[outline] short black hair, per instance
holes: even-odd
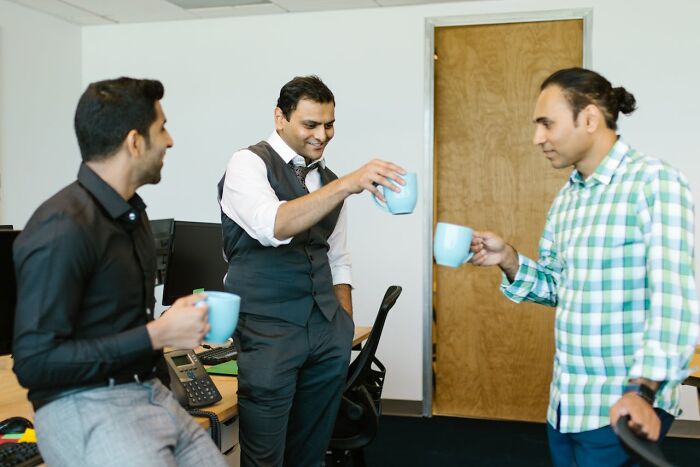
[[[79,99],[74,118],[74,125],[83,161],[87,161],[104,159],[116,152],[130,131],[135,130],[149,142],[149,128],[156,118],[155,105],[164,95],[164,88],[161,82],[156,80],[122,77],[117,79],[98,81],[90,84]]]
[[[304,99],[308,99],[318,103],[332,103],[335,105],[334,95],[331,91],[319,77],[315,75],[301,77],[297,76],[287,83],[281,88],[279,97],[276,105],[281,109],[286,119],[289,121],[291,114],[296,108],[300,100]]]
[[[617,121],[620,112],[627,115],[633,113],[636,109],[636,101],[633,95],[621,87],[612,87],[611,83],[601,75],[591,70],[575,67],[557,71],[548,77],[542,84],[540,89],[543,90],[549,86],[554,85],[559,86],[563,91],[566,98],[572,107],[574,120],[576,119],[581,110],[591,103],[597,106],[604,115],[607,127],[613,130],[617,130]]]

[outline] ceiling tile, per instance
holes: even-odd
[[[8,0],[13,2],[57,17],[79,25],[148,22],[229,16],[242,16],[291,12],[301,12],[410,5],[445,3],[466,0]],[[240,5],[248,2],[271,2],[266,4]],[[189,8],[189,6],[208,6],[214,4],[214,8]]]
[[[160,21],[190,19],[194,17],[185,10],[165,0],[121,0],[117,1],[111,0],[61,0],[75,6],[90,11],[92,11],[121,23],[131,22]]]
[[[460,1],[471,1],[469,0],[375,0],[378,5],[383,6],[393,6],[412,5],[429,4],[442,3],[446,3]]]
[[[369,8],[379,6],[375,0],[273,0],[271,1],[288,11],[293,12],[329,10],[359,8]]]
[[[15,3],[50,15],[75,24],[85,25],[100,24],[111,24],[115,22],[109,19],[58,0],[9,0]]]
[[[226,7],[231,7],[258,4],[269,4],[271,0],[166,0],[187,10],[200,9],[206,9]]]
[[[285,13],[287,11],[278,6],[269,4],[267,5],[253,5],[233,7],[212,8],[190,9],[189,12],[201,18],[223,17],[230,16],[244,16]]]

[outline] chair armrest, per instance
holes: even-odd
[[[616,424],[616,429],[617,435],[623,445],[629,449],[639,459],[653,466],[660,467],[673,467],[673,465],[667,461],[658,445],[658,444],[638,436],[629,428],[630,416],[620,416]]]

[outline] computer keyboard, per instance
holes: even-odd
[[[38,465],[43,462],[36,443],[5,443],[0,445],[0,467],[30,467]]]
[[[237,353],[236,349],[232,346],[215,348],[195,354],[202,364],[207,365],[214,365],[226,362],[237,358]]]

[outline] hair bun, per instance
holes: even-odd
[[[636,100],[633,94],[629,93],[624,87],[616,87],[612,89],[613,95],[618,107],[618,111],[626,115],[630,114],[636,110]]]

